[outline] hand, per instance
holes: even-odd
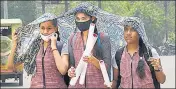
[[[116,88],[117,84],[117,81],[113,80],[112,80],[110,85],[111,85],[112,88]]]
[[[110,83],[110,87],[108,87],[108,85],[104,83],[105,87],[110,88],[116,88],[117,82],[114,80],[113,79]]]
[[[51,38],[51,48],[53,49],[57,49],[56,44],[58,35],[55,33]]]
[[[72,78],[75,77],[76,77],[75,70],[74,66],[73,68],[72,66],[68,71],[68,76]]]
[[[92,63],[93,58],[91,57],[93,56],[84,56],[83,59],[84,62],[88,63]]]
[[[149,61],[151,61],[151,63],[150,63],[154,68],[154,70],[160,70],[161,66],[160,63],[161,65],[159,57],[158,59],[156,59],[151,57]]]
[[[108,86],[104,81],[104,86],[107,88],[111,88],[113,87],[108,87]]]

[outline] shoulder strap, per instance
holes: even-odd
[[[120,71],[120,67],[121,57],[125,47],[120,48],[117,52],[116,50],[115,58],[118,68],[119,72],[118,70],[118,76],[117,85],[117,89],[120,85],[121,80]]]
[[[154,69],[154,67],[150,65],[147,65],[151,68],[150,69],[152,76],[153,81],[155,88],[156,89],[160,89],[160,83],[157,81],[156,76]],[[149,55],[147,56],[145,52],[144,57],[146,61],[150,58],[149,57],[153,57],[152,52],[150,48],[148,48],[149,52]]]
[[[72,49],[73,43],[72,45],[74,36],[76,33],[74,33],[72,34],[71,35],[68,42],[68,46],[69,58],[70,67],[73,66],[75,67],[75,61],[73,51],[73,47]]]
[[[101,41],[102,38],[103,40],[104,35],[101,31],[99,34],[98,32],[98,38],[97,39],[98,45],[101,49],[102,48]]]
[[[154,69],[155,68],[147,63],[150,68],[150,69],[152,76],[153,81],[155,88],[156,89],[160,89],[160,83],[157,81],[156,76]],[[148,48],[148,52],[149,50],[148,54],[147,52],[144,53],[144,57],[146,61],[150,58],[148,57],[153,57],[152,52],[150,48]]]
[[[117,52],[116,50],[115,58],[117,63],[117,66],[120,66],[121,57],[124,50],[124,47],[120,48]]]

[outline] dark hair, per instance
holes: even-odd
[[[89,16],[92,16],[88,13],[91,12],[83,8],[76,8],[76,10],[74,14],[75,15],[78,13],[83,13]]]
[[[142,59],[144,58],[142,57],[147,58],[143,56],[149,56],[147,55],[143,55],[147,53],[147,49],[141,37],[139,37],[139,55],[140,57],[136,71],[137,71],[138,76],[142,79],[146,76],[145,73],[145,68],[144,70],[145,66],[145,60],[147,59]]]
[[[52,21],[53,26],[55,27],[59,26],[57,24],[57,19],[52,19],[54,20],[49,20],[47,21]],[[58,35],[57,41],[60,41],[60,37],[59,34],[60,36],[58,29],[57,30],[55,33]],[[39,26],[40,28],[40,24],[41,24],[40,22]],[[45,20],[45,22],[46,22],[46,21]]]

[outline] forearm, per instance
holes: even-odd
[[[67,58],[68,55],[64,55],[64,57],[62,57],[58,51],[59,50],[54,50],[53,53],[55,61],[57,68],[62,75],[65,75],[67,71],[68,67],[68,60],[67,62],[68,58],[67,60],[68,56]]]
[[[100,69],[99,60],[93,56],[90,58],[92,58],[91,63],[98,69]]]
[[[163,71],[158,71],[160,72],[155,71],[156,77],[159,83],[163,84],[165,82],[166,78],[166,77]]]
[[[11,69],[14,67],[14,58],[16,47],[17,46],[13,46],[11,50],[11,52],[8,57],[8,68]]]
[[[118,69],[117,69],[113,67],[113,80],[117,81],[118,79]]]
[[[160,59],[156,61],[155,61],[156,63],[154,63],[155,65],[154,65],[154,68],[155,70],[160,70],[160,71],[155,71],[156,76],[157,80],[159,83],[163,84],[165,81],[166,80],[166,77],[163,71],[162,66],[161,66],[161,62]],[[152,64],[154,64],[152,63]],[[159,64],[159,65],[158,65]]]

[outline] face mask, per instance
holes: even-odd
[[[52,33],[51,34],[46,36],[42,34],[40,34],[42,39],[47,42],[48,42],[55,33],[56,32]]]
[[[80,31],[85,31],[89,29],[90,23],[93,21],[89,20],[85,22],[77,22],[76,20],[76,25]]]

